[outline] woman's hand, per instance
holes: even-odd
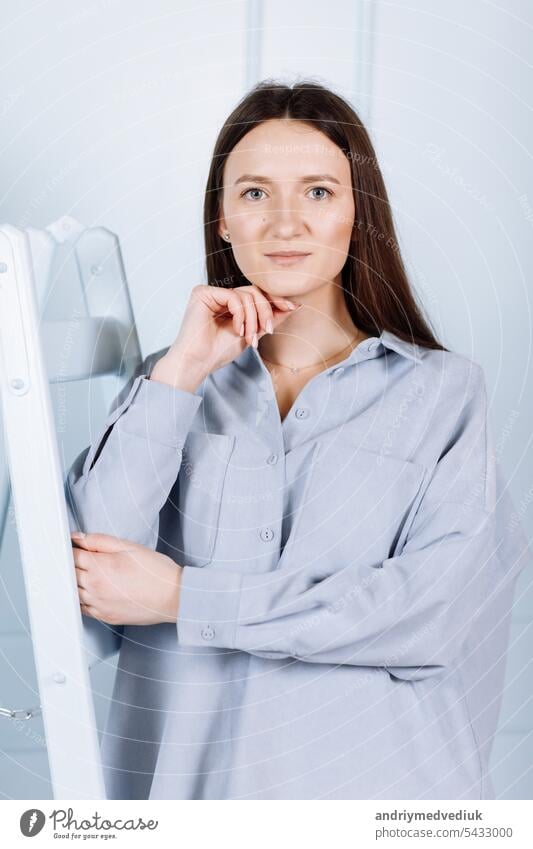
[[[73,550],[81,612],[85,615],[112,625],[146,625],[177,621],[180,581],[182,568],[169,557],[144,546],[106,534],[94,533],[79,537],[74,532],[71,536],[74,544]]]
[[[158,380],[158,373],[170,374],[174,365],[183,374],[185,368],[200,381],[210,373],[235,359],[248,345],[256,343],[265,333],[271,332],[295,310],[301,306],[283,298],[273,298],[255,285],[241,286],[233,289],[198,284],[192,289],[178,335],[166,354],[156,364],[153,374],[154,379]]]

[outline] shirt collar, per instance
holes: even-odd
[[[415,344],[402,339],[390,331],[384,329],[379,336],[373,336],[360,342],[342,362],[343,366],[355,363],[359,358],[362,351],[372,357],[378,356],[388,349],[392,350],[400,355],[417,363],[422,361],[419,346]],[[239,364],[250,362],[250,358],[264,365],[259,353],[253,346],[249,346],[233,361]],[[337,363],[333,368],[338,367],[341,363]]]
[[[358,361],[363,353],[365,359],[381,356],[388,349],[393,351],[400,355],[417,363],[421,362],[420,348],[415,343],[411,343],[402,339],[390,331],[384,329],[379,336],[373,336],[366,339],[359,343],[350,353],[346,360],[342,361],[342,365],[349,365]],[[340,362],[331,368],[333,369],[341,364]]]
[[[395,351],[399,354],[418,363],[422,361],[420,346],[414,343],[404,340],[387,330],[383,330],[379,338],[381,344]]]

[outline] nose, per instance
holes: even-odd
[[[286,200],[279,199],[270,213],[270,229],[273,237],[282,240],[287,240],[299,235],[303,232],[304,228],[303,216],[298,206],[297,200],[292,196],[285,199]]]

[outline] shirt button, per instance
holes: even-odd
[[[335,375],[340,376],[344,371],[344,367],[338,367],[334,369],[333,368],[332,374]]]
[[[274,537],[274,532],[272,528],[266,527],[268,528],[262,528],[260,532],[260,538],[264,541],[269,541],[273,539]]]
[[[215,635],[215,631],[214,630],[211,626],[206,626],[208,627],[203,628],[201,632],[201,635],[204,640],[211,640],[213,639]]]
[[[295,414],[296,418],[301,419],[307,418],[309,414],[309,412],[308,408],[300,407],[299,407],[295,409]]]
[[[273,465],[277,463],[278,459],[278,454],[274,453],[267,458],[267,463],[271,465]]]

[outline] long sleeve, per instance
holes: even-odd
[[[110,412],[97,439],[76,458],[67,476],[65,490],[71,530],[106,533],[145,545],[155,550],[158,538],[159,514],[178,475],[182,459],[183,444],[202,400],[200,396],[148,378],[158,356],[152,354],[143,361],[111,406]]]
[[[260,574],[240,574],[214,564],[205,569],[183,568],[177,627],[179,644],[194,646],[206,645],[241,650],[269,658],[294,658],[310,662],[384,667],[401,678],[421,678],[432,676],[454,662],[483,603],[523,565],[521,556],[502,562],[494,512],[497,508],[496,460],[491,449],[487,420],[487,399],[483,370],[473,364],[454,427],[445,445],[440,446],[436,462],[403,547],[397,555],[378,563],[353,562],[317,580],[302,566]]]

